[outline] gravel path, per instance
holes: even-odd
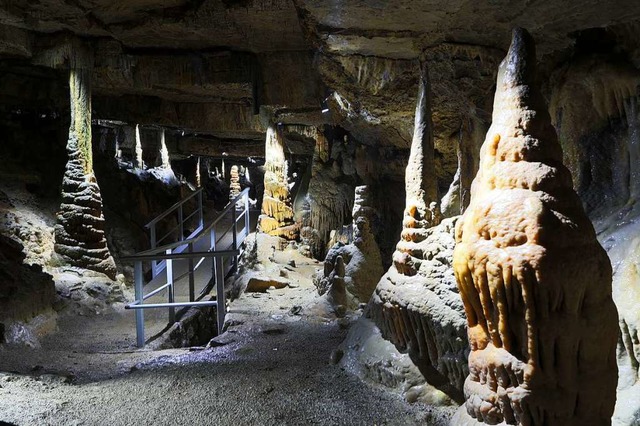
[[[386,425],[443,424],[446,416],[441,410],[423,405],[406,403],[401,396],[367,384],[330,363],[331,352],[343,339],[347,331],[336,322],[306,316],[304,307],[315,297],[310,279],[298,280],[299,288],[287,288],[259,294],[246,294],[231,304],[227,331],[216,339],[218,346],[200,350],[179,349],[160,351],[139,351],[133,348],[133,323],[130,313],[118,307],[109,313],[90,317],[66,317],[59,321],[60,331],[44,339],[40,349],[0,349],[0,421],[18,425],[175,425]],[[311,264],[298,268],[301,276],[308,276],[316,265]],[[302,315],[289,313],[292,306],[302,306]]]

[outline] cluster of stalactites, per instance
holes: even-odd
[[[265,150],[265,160],[264,193],[262,205],[262,213],[259,219],[260,231],[273,235],[289,239],[295,239],[298,235],[298,225],[294,223],[294,213],[289,191],[288,168],[284,152],[284,145],[283,136],[280,130],[271,124],[267,131]]]

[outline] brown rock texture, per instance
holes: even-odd
[[[272,125],[267,130],[265,153],[264,193],[262,205],[262,213],[259,218],[259,226],[261,231],[271,235],[278,236],[288,239],[296,239],[298,234],[298,226],[293,222],[294,215],[291,198],[289,193],[287,164],[284,153],[282,130]]]
[[[115,264],[108,249],[104,231],[105,225],[102,210],[102,198],[93,170],[91,136],[91,102],[90,69],[79,66],[70,70],[71,121],[67,145],[68,159],[62,185],[62,201],[55,228],[55,249],[65,260],[73,265],[105,273],[114,279],[116,272]]]
[[[465,382],[466,413],[481,422],[532,425],[609,425],[615,402],[616,374],[617,313],[611,296],[611,266],[572,187],[571,175],[562,162],[562,152],[543,99],[535,84],[536,53],[532,37],[525,30],[515,29],[508,55],[500,66],[493,112],[493,122],[481,150],[480,170],[472,186],[471,204],[456,227],[456,248],[454,254],[454,269],[467,316],[470,347],[469,375]]]

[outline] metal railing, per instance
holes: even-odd
[[[226,311],[226,304],[224,288],[225,277],[231,272],[237,270],[238,258],[242,252],[241,247],[250,230],[248,187],[235,197],[200,234],[190,238],[141,252],[131,256],[121,258],[121,260],[134,262],[135,301],[126,305],[125,309],[134,309],[136,314],[137,347],[143,347],[145,343],[144,318],[143,309],[169,308],[169,324],[175,323],[175,307],[208,306],[217,306],[217,317],[218,333],[222,333]],[[153,265],[159,261],[164,262],[165,274],[159,273],[148,283],[144,283],[143,262],[149,262]],[[196,300],[195,291],[196,273],[207,259],[211,259],[210,275],[204,270],[200,270],[205,286]],[[188,277],[188,302],[177,302],[175,295],[175,283]],[[143,303],[148,299],[159,294],[167,289],[167,303]],[[216,289],[216,300],[201,301],[206,296],[212,279]],[[144,295],[144,286],[154,282],[158,287]],[[186,270],[180,274],[179,267],[179,261],[187,261]],[[228,228],[224,220],[231,218]],[[237,229],[240,223],[241,229]],[[166,276],[166,282],[162,282]]]
[[[203,203],[203,187],[176,203],[164,212],[145,225],[145,228],[149,229],[150,241],[150,249],[152,250],[158,247],[160,243],[166,240],[178,230],[178,241],[182,241],[190,239],[197,235],[204,228]],[[167,218],[172,217],[172,213],[177,214],[177,225],[168,230],[162,237],[157,238],[157,225]],[[154,277],[160,273],[166,266],[166,260],[161,260],[160,262],[152,261],[152,276]],[[197,205],[195,210],[186,216],[184,213],[184,205],[194,197],[197,197]],[[185,230],[188,226],[191,220],[198,214],[198,225],[189,235],[185,237]],[[185,250],[186,245],[177,246],[174,252],[179,253]],[[171,242],[172,241],[168,241],[164,244]]]

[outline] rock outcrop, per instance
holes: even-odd
[[[108,249],[104,231],[105,225],[102,210],[102,200],[99,187],[93,171],[92,156],[91,117],[91,68],[89,60],[79,53],[73,62],[69,74],[71,113],[71,121],[67,145],[68,159],[62,185],[62,202],[57,218],[57,224],[55,228],[55,251],[73,265],[105,273],[113,279],[116,273],[115,264]]]
[[[409,163],[406,172],[406,202],[401,239],[393,256],[393,265],[379,282],[369,305],[370,314],[386,339],[390,340],[399,350],[408,354],[430,384],[445,392],[453,399],[459,402],[463,401],[462,386],[467,373],[466,361],[468,350],[463,306],[456,287],[451,265],[451,258],[454,245],[453,234],[454,219],[445,220],[438,226],[440,215],[435,203],[437,194],[433,161],[433,146],[428,73],[425,65],[422,69],[419,95],[415,118],[416,122]]]
[[[316,284],[320,293],[328,292],[331,298],[332,291],[342,294],[345,289],[360,302],[365,302],[369,300],[380,278],[384,273],[380,251],[371,230],[371,224],[375,221],[376,213],[371,206],[368,186],[357,186],[355,192],[355,199],[353,211],[353,242],[349,244],[338,243],[330,249],[325,260],[324,269],[321,276],[316,279]],[[334,289],[336,285],[343,290]],[[342,295],[339,300],[343,300]]]
[[[468,321],[470,375],[465,382],[466,409],[459,412],[459,425],[468,415],[487,424],[558,425],[609,425],[615,402],[617,375],[615,351],[617,338],[617,313],[611,296],[611,266],[572,187],[571,175],[562,162],[562,152],[543,99],[535,84],[536,55],[532,37],[525,30],[515,29],[508,55],[500,66],[491,127],[481,150],[480,169],[473,184],[470,206],[456,226],[456,248],[454,254],[454,268]]]

